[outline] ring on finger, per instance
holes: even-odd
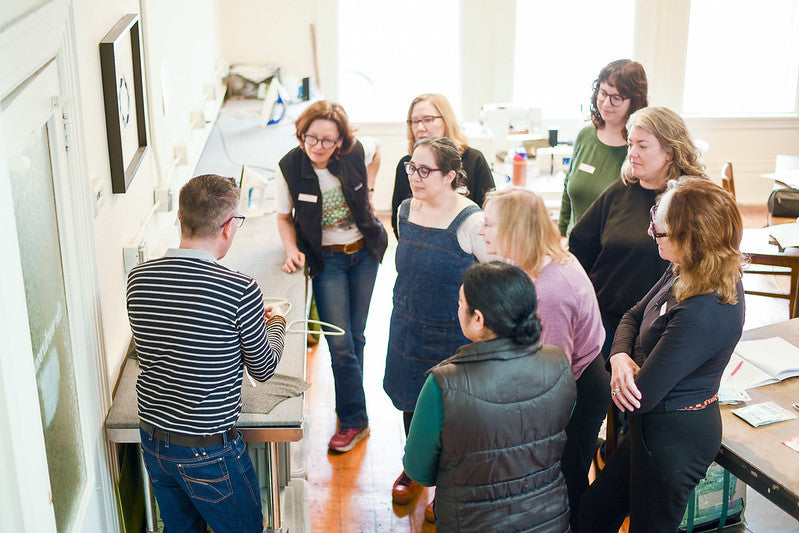
[[[612,395],[614,396],[620,392],[621,392],[621,388],[619,387],[615,387],[611,392]]]

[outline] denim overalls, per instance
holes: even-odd
[[[464,220],[481,209],[474,204],[464,208],[446,229],[424,227],[408,222],[411,198],[401,204],[399,211],[399,242],[396,253],[397,280],[394,287],[393,308],[383,387],[397,409],[408,412],[413,411],[427,371],[441,361],[454,354],[457,348],[470,342],[461,332],[458,317],[458,294],[465,270],[477,261],[474,256],[463,251],[457,240],[457,230]]]

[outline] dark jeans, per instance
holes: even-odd
[[[152,438],[144,430],[140,430],[141,445],[144,453],[144,460],[166,530],[170,533],[194,532],[206,533],[206,523],[217,533],[232,532],[262,532],[263,520],[260,498],[260,492],[255,472],[240,432],[236,439],[219,446],[203,448],[186,447],[168,443]]]
[[[692,491],[705,474],[718,452],[721,441],[721,420],[718,404],[714,403],[702,410],[633,415],[629,417],[630,429],[595,481],[584,494],[580,504],[579,525],[581,533],[596,532],[617,533],[626,515],[630,516],[630,533],[651,532],[673,533],[677,530]]]
[[[586,367],[577,382],[577,398],[574,410],[566,428],[567,439],[562,458],[562,469],[568,489],[572,531],[576,532],[578,528],[579,501],[588,486],[588,475],[597,440],[598,432],[607,413],[610,402],[610,376],[605,367],[605,359],[598,354],[593,361]]]
[[[320,320],[341,327],[346,333],[342,336],[325,336],[329,348],[334,379],[336,408],[341,429],[367,427],[368,422],[363,385],[363,357],[365,341],[364,331],[378,267],[378,263],[367,248],[363,248],[353,255],[340,252],[324,252],[325,270],[312,280],[313,294]]]

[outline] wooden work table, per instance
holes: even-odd
[[[252,276],[259,284],[268,305],[273,297],[286,298],[293,305],[286,317],[288,322],[306,318],[308,295],[306,277],[300,272],[286,274],[281,268],[285,255],[279,238],[274,213],[262,217],[248,218],[238,232],[230,251],[220,263],[230,268]],[[279,483],[281,466],[278,460],[277,443],[300,441],[303,435],[304,394],[284,400],[268,412],[264,412],[263,397],[269,392],[270,382],[261,383],[254,388],[245,377],[242,387],[242,411],[237,425],[248,443],[267,443],[267,507],[265,511],[266,531],[280,531]],[[139,423],[135,387],[139,371],[138,360],[130,359],[125,363],[111,408],[106,419],[106,433],[109,440],[116,443],[139,443]],[[282,358],[275,373],[305,379],[306,334],[287,334]],[[151,511],[148,515],[148,530],[153,531],[155,527]],[[147,500],[149,504],[149,481],[145,479]]]
[[[722,446],[716,461],[730,472],[794,517],[799,519],[799,453],[783,444],[783,440],[799,435],[799,418],[754,428],[730,411],[738,406],[722,405],[721,409],[723,428]],[[752,400],[748,405],[772,400],[783,408],[795,411],[791,404],[799,402],[799,378],[790,378],[781,382],[748,390]],[[799,347],[799,318],[743,332],[742,340],[753,340],[774,337],[781,337]]]

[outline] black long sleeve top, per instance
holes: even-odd
[[[660,191],[645,189],[637,183],[626,185],[618,179],[606,189],[589,208],[571,232],[569,240],[569,250],[579,261],[589,276],[594,286],[603,320],[610,325],[616,326],[625,312],[638,302],[661,276],[669,263],[659,256],[657,245],[647,233],[649,222],[649,211]]]
[[[741,280],[737,284],[737,304],[721,304],[716,294],[697,295],[678,303],[673,293],[673,286],[677,276],[669,268],[645,297],[624,315],[618,327],[610,354],[627,353],[641,368],[634,380],[642,395],[640,408],[634,413],[673,411],[688,408],[702,408],[716,397],[724,368],[741,336],[744,320],[744,294]]]
[[[485,158],[481,152],[468,146],[462,155],[463,167],[466,174],[466,186],[468,190],[468,197],[476,203],[481,209],[487,192],[495,188],[493,174]],[[399,206],[403,200],[412,196],[409,180],[404,164],[412,159],[410,155],[406,155],[399,161],[396,170],[392,202],[392,213],[391,222],[395,237],[398,236],[397,214]]]

